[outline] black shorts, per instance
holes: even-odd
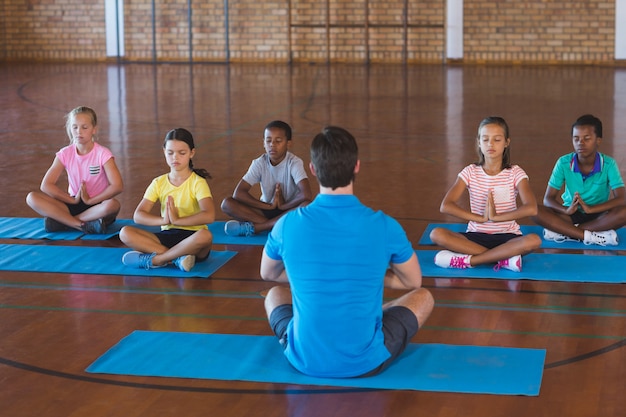
[[[89,205],[85,204],[82,200],[75,204],[70,204],[66,203],[67,208],[68,207],[69,211],[72,216],[76,216],[81,213],[94,206],[95,205]]]
[[[262,209],[261,211],[266,219],[272,219],[281,215],[286,211],[282,210],[275,208],[276,209],[266,210]]]
[[[583,224],[590,221],[594,220],[604,213],[605,212],[599,213],[586,213],[578,211],[574,212],[571,216],[570,214],[570,220],[571,218],[573,224]]]
[[[383,325],[384,343],[391,356],[376,368],[360,376],[362,377],[375,375],[379,373],[389,366],[403,352],[413,336],[417,333],[419,326],[417,319],[411,310],[402,306],[393,306],[383,311]],[[293,308],[291,304],[284,304],[275,308],[270,315],[269,322],[271,328],[277,337],[284,350],[287,346],[287,327],[293,316]]]
[[[161,244],[167,247],[167,248],[171,248],[187,238],[193,235],[196,231],[190,230],[173,228],[171,229],[165,230],[155,233]],[[207,259],[208,255],[202,258],[196,257],[196,262],[201,262]]]
[[[507,242],[512,239],[523,236],[521,234],[505,233],[493,233],[471,232],[461,232],[467,239],[484,247],[488,249],[492,249],[502,244]]]
[[[270,315],[269,319],[269,323],[270,327],[274,333],[278,338],[283,350],[287,348],[287,328],[289,323],[293,317],[293,304],[284,304],[278,306],[274,309]]]

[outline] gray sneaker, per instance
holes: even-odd
[[[106,233],[106,224],[102,218],[95,220],[89,221],[82,223],[81,228],[82,231],[87,234],[102,234]]]
[[[44,228],[47,233],[51,233],[65,231],[74,230],[74,229],[49,217],[45,217],[44,220]]]
[[[255,231],[253,223],[249,222],[242,222],[235,220],[231,220],[226,223],[224,229],[225,234],[231,236],[244,236],[248,237],[254,235]]]

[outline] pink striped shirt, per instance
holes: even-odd
[[[458,175],[466,184],[469,194],[471,213],[483,215],[486,207],[488,193],[493,192],[497,214],[512,211],[517,208],[518,185],[524,179],[529,178],[523,169],[514,164],[510,169],[505,169],[493,176],[486,174],[482,166],[473,164],[464,168]],[[482,223],[470,221],[467,228],[467,232],[498,233],[508,233],[521,234],[520,225],[514,220],[502,222],[496,222],[490,221]]]

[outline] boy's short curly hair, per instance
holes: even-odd
[[[581,116],[574,122],[572,126],[572,132],[575,127],[584,126],[593,126],[595,133],[598,138],[602,138],[603,132],[602,123],[600,119],[590,114],[586,114]]]

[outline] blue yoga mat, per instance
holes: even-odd
[[[523,234],[527,234],[534,233],[541,237],[542,241],[541,248],[578,249],[596,249],[617,251],[618,250],[626,250],[626,228],[621,228],[616,231],[618,235],[618,245],[609,245],[605,246],[593,245],[586,245],[580,241],[568,241],[560,243],[543,239],[543,227],[536,225],[520,225]],[[437,224],[429,224],[426,228],[418,242],[419,245],[435,245],[430,238],[430,232],[436,227],[443,227],[456,232],[465,232],[467,227],[466,223],[441,223]]]
[[[29,239],[68,240],[76,240],[85,234],[80,231],[72,231],[49,233],[44,230],[44,222],[43,218],[31,218],[9,217],[0,217],[0,238],[11,239],[15,238],[22,239]]]
[[[9,271],[18,271],[64,273],[116,275],[162,277],[208,277],[237,254],[232,251],[212,251],[207,261],[197,263],[191,271],[185,272],[171,265],[161,268],[145,269],[129,267],[122,264],[121,260],[124,253],[129,252],[129,248],[111,248],[72,246],[16,245],[2,244],[0,248],[0,270]]]
[[[117,219],[114,223],[108,226],[105,234],[85,234],[81,236],[81,240],[106,240],[118,235],[123,226],[132,226],[136,227],[155,233],[159,232],[161,230],[160,226],[148,226],[136,224],[133,220],[129,219]]]
[[[435,250],[416,250],[424,278],[425,277],[486,278],[494,278],[510,280],[525,279],[548,281],[576,282],[617,283],[626,283],[626,257],[615,255],[608,256],[573,254],[554,254],[532,253],[522,257],[522,272],[515,272],[504,269],[495,272],[492,265],[481,265],[477,267],[464,269],[438,267],[434,263]]]
[[[410,344],[405,352],[387,369],[379,375],[363,378],[316,378],[301,374],[289,365],[276,338],[272,336],[262,336],[142,331],[134,331],[114,346],[87,368],[86,372],[124,375],[254,381],[259,382],[382,389],[398,389],[448,392],[535,396],[539,394],[546,351],[542,349],[529,349],[500,347],[462,346],[435,344]]]
[[[217,221],[207,225],[213,236],[213,243],[218,244],[258,245],[264,245],[267,239],[268,232],[262,232],[249,237],[241,236],[229,236],[225,234],[224,229],[225,221]],[[94,240],[107,239],[119,233],[119,232],[123,226],[128,225],[148,230],[154,233],[159,231],[160,227],[138,225],[129,219],[119,219],[107,228],[108,235],[85,235],[80,239],[87,240]]]
[[[118,219],[112,224],[107,227],[107,233],[103,234],[85,234],[80,231],[57,232],[49,233],[44,230],[43,218],[0,217],[0,238],[9,239],[32,239],[39,240],[43,239],[54,240],[106,240],[119,234],[122,227],[128,225],[148,230],[154,233],[159,231],[161,227],[139,225],[135,223],[130,219]],[[249,237],[241,236],[229,236],[225,234],[224,229],[225,221],[217,221],[208,225],[209,229],[212,233],[214,238],[213,243],[218,244],[255,245],[264,245],[267,239],[268,232],[262,232]]]

